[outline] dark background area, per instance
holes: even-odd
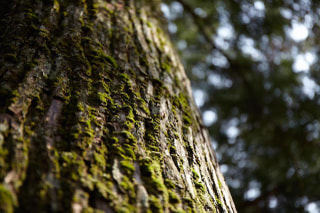
[[[192,83],[195,99],[202,112],[203,119],[210,132],[212,143],[217,153],[221,168],[239,212],[320,212],[320,142],[319,138],[320,124],[320,77],[318,56],[319,52],[320,20],[320,5],[319,1],[303,0],[265,0],[261,1],[237,0],[180,0],[176,1],[165,1],[162,5],[162,11],[167,19],[169,31],[184,64]]]

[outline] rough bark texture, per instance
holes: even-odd
[[[42,1],[30,0],[1,1],[0,44],[1,57],[0,84],[0,212],[236,212],[233,202],[219,168],[210,144],[207,132],[203,129],[197,109],[192,99],[189,82],[181,65],[165,33],[161,28],[159,7],[160,3],[156,1],[50,0]]]

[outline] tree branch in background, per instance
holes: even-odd
[[[210,34],[207,31],[203,23],[203,18],[199,16],[199,15],[195,13],[194,8],[189,4],[183,0],[175,0],[178,2],[182,5],[186,12],[187,12],[192,16],[193,20],[198,28],[200,32],[205,39],[211,46],[212,49],[216,49],[222,52],[223,54],[223,51],[215,45],[215,44],[211,38]]]

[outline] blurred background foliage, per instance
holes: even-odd
[[[204,123],[209,129],[213,145],[216,150],[221,169],[226,179],[239,212],[320,212],[320,143],[319,139],[320,123],[320,65],[319,61],[320,15],[320,1],[313,0],[184,0],[165,0],[161,7],[168,23],[168,29],[181,57],[192,83],[195,99],[202,112]]]

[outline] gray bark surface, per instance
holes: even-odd
[[[7,212],[236,212],[231,196],[220,171],[206,131],[202,124],[201,118],[192,98],[190,85],[183,68],[166,34],[162,29],[160,7],[159,1],[145,1],[61,0],[47,1],[16,0],[1,2],[0,25],[0,180],[0,212]]]

